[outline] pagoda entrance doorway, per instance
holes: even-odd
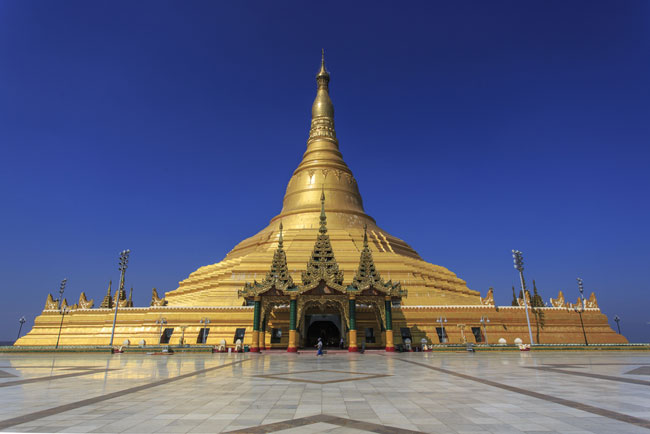
[[[312,348],[318,343],[318,338],[322,338],[323,344],[327,347],[335,347],[339,344],[341,336],[341,322],[340,315],[334,314],[320,314],[316,315],[305,315],[306,334],[304,344],[305,348]]]

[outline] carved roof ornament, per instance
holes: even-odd
[[[558,297],[554,299],[552,297],[550,300],[552,306],[555,307],[567,307],[564,296],[562,291],[560,290],[558,294]]]
[[[238,291],[239,296],[249,297],[261,294],[274,289],[280,293],[276,294],[281,296],[284,291],[295,289],[295,284],[289,272],[286,259],[286,254],[283,248],[283,226],[280,222],[279,229],[278,245],[273,257],[271,267],[261,282],[246,283],[243,290]]]
[[[345,292],[343,285],[343,273],[340,269],[334,255],[329,236],[327,232],[327,221],[325,211],[325,198],[324,187],[321,194],[321,203],[320,224],[319,233],[316,241],[306,269],[302,274],[302,280],[303,284],[300,288],[301,293],[309,291],[315,288],[322,282],[332,289]]]
[[[358,270],[357,271],[350,286],[355,291],[362,291],[375,290],[388,295],[400,296],[405,295],[405,291],[401,289],[401,283],[394,284],[390,280],[387,284],[381,277],[375,266],[371,251],[369,247],[367,232],[367,224],[364,224],[364,235],[363,248],[361,252]]]
[[[111,291],[112,281],[109,281],[109,284],[106,296],[104,298],[100,306],[100,308],[109,308],[109,309],[113,307],[113,300],[111,295]]]
[[[589,299],[586,300],[586,307],[589,308],[599,308],[596,297],[594,292],[592,292],[589,298]]]
[[[481,297],[481,303],[482,305],[493,306],[495,305],[493,293],[494,291],[492,287],[490,287],[485,298]]]
[[[167,305],[167,302],[164,297],[160,298],[155,287],[152,290],[152,295],[151,306],[163,306]]]
[[[51,294],[48,294],[46,301],[44,310],[57,310],[58,308],[58,299],[54,299]]]
[[[93,308],[94,304],[94,300],[92,299],[88,300],[86,297],[85,292],[81,292],[78,304],[79,308],[84,309],[89,309]]]

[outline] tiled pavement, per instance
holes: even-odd
[[[119,432],[208,433],[212,432],[283,433],[393,433],[422,432],[445,433],[650,433],[650,354],[627,352],[552,352],[502,353],[329,354],[319,360],[312,354],[177,354],[170,356],[82,354],[0,354],[0,430],[18,432]]]

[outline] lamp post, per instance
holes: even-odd
[[[201,325],[202,324],[203,324],[202,331],[202,344],[205,344],[206,340],[206,332],[208,325],[210,322],[209,318],[205,317],[200,320]]]
[[[167,322],[166,318],[162,317],[160,317],[157,321],[156,319],[156,324],[159,325],[159,344],[161,344],[162,338],[162,326],[166,324],[167,324]]]
[[[435,321],[439,323],[440,323],[441,327],[442,333],[441,337],[442,343],[447,343],[448,340],[446,334],[444,326],[444,323],[446,323],[448,318],[441,316]]]
[[[60,286],[59,295],[60,293],[59,302],[59,308],[62,316],[56,344],[54,349],[58,349],[63,320],[66,313],[67,313],[68,309],[63,307],[63,295],[67,282],[67,278],[64,278],[61,283]]]
[[[529,334],[530,341],[531,345],[534,345],[533,337],[530,322],[528,308],[526,293],[526,289],[525,282],[523,274],[524,267],[523,266],[523,255],[521,251],[516,250],[512,250],[514,262],[514,268],[519,272],[520,280],[524,302],[525,312]]]
[[[488,337],[487,333],[486,324],[490,322],[489,318],[486,316],[482,316],[480,320],[480,322],[482,325],[484,330],[485,336],[485,343],[488,344]]]
[[[59,308],[61,308],[62,307],[63,295],[67,282],[67,278],[64,278],[61,283],[60,286],[59,295],[60,293],[59,302]]]
[[[583,281],[581,278],[577,278],[578,286],[580,294],[580,308],[573,308],[579,314],[586,347],[588,344],[587,337],[582,317],[582,313],[584,312],[585,308]]]
[[[617,314],[614,318],[614,320],[617,324],[618,334],[621,334],[620,327],[620,321],[621,319]]]
[[[115,299],[115,310],[113,323],[111,337],[110,341],[109,346],[113,345],[116,323],[117,314],[119,305],[120,297],[124,287],[124,282],[125,272],[128,266],[128,262],[130,253],[130,249],[120,251],[119,269],[121,273],[119,289],[118,288],[117,296]]]
[[[21,332],[23,325],[26,321],[26,320],[24,316],[19,319],[19,321],[20,325],[17,339],[19,339],[21,334]],[[619,329],[620,331],[620,328]]]

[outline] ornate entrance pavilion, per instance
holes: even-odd
[[[327,230],[327,221],[325,211],[325,195],[323,190],[321,194],[321,208],[319,233],[305,271],[302,272],[302,284],[296,286],[289,272],[283,246],[282,223],[279,227],[278,245],[274,254],[270,269],[261,282],[246,283],[244,288],[237,293],[254,306],[253,331],[251,351],[258,352],[263,345],[260,341],[261,333],[265,331],[274,309],[289,306],[289,333],[288,352],[296,352],[298,347],[306,345],[308,325],[305,320],[306,312],[313,311],[322,314],[336,314],[341,321],[339,330],[342,336],[347,332],[348,351],[353,352],[358,351],[357,341],[356,306],[370,307],[375,314],[383,335],[386,351],[394,351],[392,324],[392,305],[407,295],[407,291],[402,289],[400,283],[384,282],[376,268],[368,242],[367,229],[364,225],[364,240],[357,271],[351,284],[343,287],[343,274],[336,261]]]

